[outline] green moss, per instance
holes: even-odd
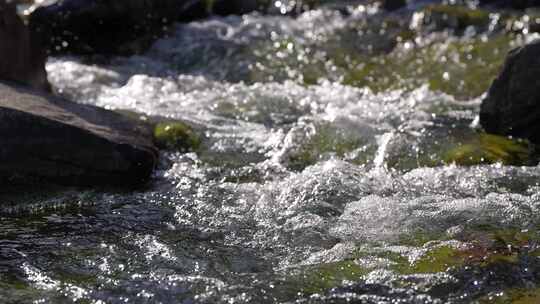
[[[416,32],[412,30],[408,29],[404,29],[398,33],[399,40],[402,41],[413,40],[416,36]]]
[[[330,124],[317,125],[316,134],[313,135],[305,142],[293,153],[289,155],[288,164],[289,168],[295,170],[301,170],[310,165],[314,164],[322,158],[330,154],[343,158],[349,153],[358,149],[357,153],[346,159],[356,164],[363,164],[367,162],[374,153],[370,147],[366,145],[366,141],[358,134],[352,133],[341,128],[337,128]]]
[[[512,36],[500,34],[485,40],[481,38],[463,39],[447,39],[443,41],[435,41],[423,46],[410,45],[410,49],[399,47],[389,54],[380,56],[373,56],[351,55],[349,61],[343,65],[336,61],[338,66],[344,70],[343,83],[359,87],[368,87],[377,92],[383,92],[394,89],[412,90],[428,83],[430,90],[445,92],[460,99],[467,99],[479,96],[488,89],[493,79],[498,73],[508,51],[512,48]]]
[[[540,241],[540,235],[538,231],[534,230],[522,230],[519,228],[502,228],[490,225],[484,225],[480,227],[470,227],[466,229],[471,233],[465,237],[464,241],[478,243],[477,240],[481,239],[485,244],[488,240],[489,247],[485,249],[497,252],[509,252],[518,251],[524,254],[534,255],[534,251],[530,251],[530,248],[535,248]]]
[[[197,134],[186,124],[181,122],[180,122],[166,122],[158,123],[154,128],[154,139],[157,146],[161,148],[178,150],[183,151],[195,150],[199,148],[201,141]]]
[[[320,293],[341,285],[345,281],[358,281],[370,271],[360,266],[353,261],[347,260],[345,261],[309,266],[299,270],[289,280],[291,284],[295,284],[299,286],[300,292],[307,294]]]
[[[489,24],[490,20],[489,12],[478,9],[472,9],[465,6],[451,5],[446,5],[443,4],[439,5],[431,5],[425,8],[424,11],[425,17],[424,22],[435,22],[437,27],[450,27],[462,30],[469,26],[485,26]]]
[[[409,28],[408,24],[392,15],[379,14],[362,21],[353,21],[317,42],[307,42],[284,34],[280,39],[261,41],[245,48],[244,56],[253,58],[257,63],[250,68],[248,82],[293,80],[306,85],[315,84],[324,79],[358,87],[368,87],[375,92],[385,92],[389,90],[412,90],[427,84],[431,90],[444,92],[462,99],[468,99],[480,96],[488,89],[493,79],[499,72],[507,53],[522,42],[515,33],[501,31],[488,35],[462,36],[432,35],[427,38],[418,30]],[[430,18],[449,23],[441,26],[463,30],[471,25],[480,27],[479,33],[491,23],[489,12],[460,6],[436,5],[427,7],[423,13]],[[425,37],[417,40],[416,37]]]
[[[442,247],[437,247],[430,250],[424,255],[412,263],[411,263],[406,259],[402,257],[393,259],[395,264],[391,268],[400,274],[411,274],[430,273],[445,272],[448,268],[457,267],[464,265],[466,261],[456,248],[448,246],[440,246]]]
[[[389,262],[388,268],[401,275],[419,274],[445,272],[448,268],[464,266],[467,261],[464,255],[457,249],[451,246],[444,245],[431,247],[424,254],[414,261],[412,262],[405,256],[398,252],[385,249],[369,251],[359,251],[354,254],[357,258],[375,257],[386,260]]]
[[[448,237],[444,231],[432,231],[428,232],[424,231],[415,231],[417,232],[412,232],[400,235],[398,240],[397,245],[405,246],[420,247],[427,243],[431,241],[444,241],[448,240]]]
[[[469,232],[461,238],[472,246],[460,254],[467,259],[469,263],[478,265],[482,267],[487,267],[497,264],[518,264],[521,258],[535,256],[535,250],[533,250],[540,239],[538,232],[530,230],[523,230],[516,228],[502,228],[490,225],[475,226],[464,229]]]
[[[529,146],[528,142],[520,140],[513,140],[506,137],[482,133],[474,141],[462,145],[449,151],[444,157],[445,163],[455,163],[459,165],[473,165],[489,163],[495,163],[499,162],[508,165],[524,165],[528,163],[530,158],[529,153]]]
[[[413,267],[411,269],[411,273],[427,273],[442,272],[446,271],[449,267],[457,267],[463,265],[465,261],[455,248],[447,246],[443,246],[434,249],[430,251],[425,255],[421,258],[413,263]]]
[[[13,284],[0,282],[0,297],[2,297],[2,303],[5,304],[33,303],[38,303],[43,302],[44,295],[43,291],[37,288],[25,285],[19,284]]]

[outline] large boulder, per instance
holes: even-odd
[[[48,6],[39,7],[32,12],[29,18],[29,22],[33,32],[42,37],[45,44],[50,53],[100,54],[126,54],[139,51],[147,46],[154,38],[162,33],[168,24],[175,21],[189,21],[208,16],[209,11],[205,0],[158,0],[154,1],[142,0],[63,0]]]
[[[45,69],[45,53],[36,40],[32,38],[28,29],[16,13],[16,9],[14,4],[4,1],[0,1],[0,79],[9,80],[24,84],[40,90],[49,90],[49,86]]]
[[[401,8],[406,7],[407,3],[407,1],[405,0],[383,0],[382,3],[383,8],[390,11],[401,9]]]
[[[158,0],[154,1],[142,0],[63,0],[47,6],[38,7],[30,14],[29,21],[32,31],[41,37],[50,54],[66,53],[79,54],[130,54],[142,51],[148,47],[152,41],[166,32],[167,26],[173,22],[186,22],[208,17],[213,14],[221,15],[242,14],[265,8],[269,0]]]
[[[540,143],[540,41],[516,49],[510,52],[501,72],[491,85],[486,98],[482,102],[480,114],[480,122],[484,129],[489,133],[504,135],[527,139],[536,144]]]
[[[85,185],[123,185],[128,186],[142,183],[148,179],[156,163],[157,153],[152,140],[152,130],[144,124],[120,114],[93,106],[77,104],[63,99],[17,86],[0,83],[0,159],[0,177],[3,181],[24,182],[37,180],[62,184]]]

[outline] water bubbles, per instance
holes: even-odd
[[[449,81],[450,79],[450,74],[448,72],[444,72],[442,77],[444,77],[442,78],[446,81]]]

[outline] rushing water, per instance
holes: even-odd
[[[363,303],[506,303],[518,298],[524,303],[537,303],[540,278],[539,240],[540,214],[540,168],[507,166],[502,163],[461,166],[440,161],[448,150],[478,133],[475,120],[481,98],[509,49],[535,37],[496,29],[498,15],[492,14],[486,29],[467,28],[463,33],[418,28],[419,11],[395,15],[381,14],[375,7],[351,7],[346,15],[334,10],[314,10],[294,18],[256,15],[218,18],[174,26],[169,36],[156,42],[146,54],[124,58],[52,58],[47,65],[50,80],[58,93],[77,101],[114,109],[127,109],[151,116],[163,116],[187,122],[202,139],[202,146],[192,152],[162,151],[158,169],[147,187],[129,192],[98,189],[46,190],[47,194],[6,196],[0,212],[0,302],[6,303]]]

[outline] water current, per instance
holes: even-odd
[[[422,7],[396,13],[385,13],[372,6],[355,5],[344,10],[320,9],[303,13],[297,17],[250,15],[212,18],[185,24],[176,24],[144,54],[128,57],[51,57],[46,68],[55,92],[78,102],[180,120],[191,126],[202,144],[191,151],[162,150],[159,165],[148,186],[135,190],[87,189],[30,189],[42,192],[6,199],[0,210],[0,303],[491,303],[538,303],[540,276],[540,167],[483,161],[468,165],[449,161],[452,150],[481,136],[476,118],[481,98],[501,65],[507,51],[537,37],[527,30],[528,15],[515,16],[512,24],[501,21],[503,13],[491,12],[484,27],[425,22]]]

